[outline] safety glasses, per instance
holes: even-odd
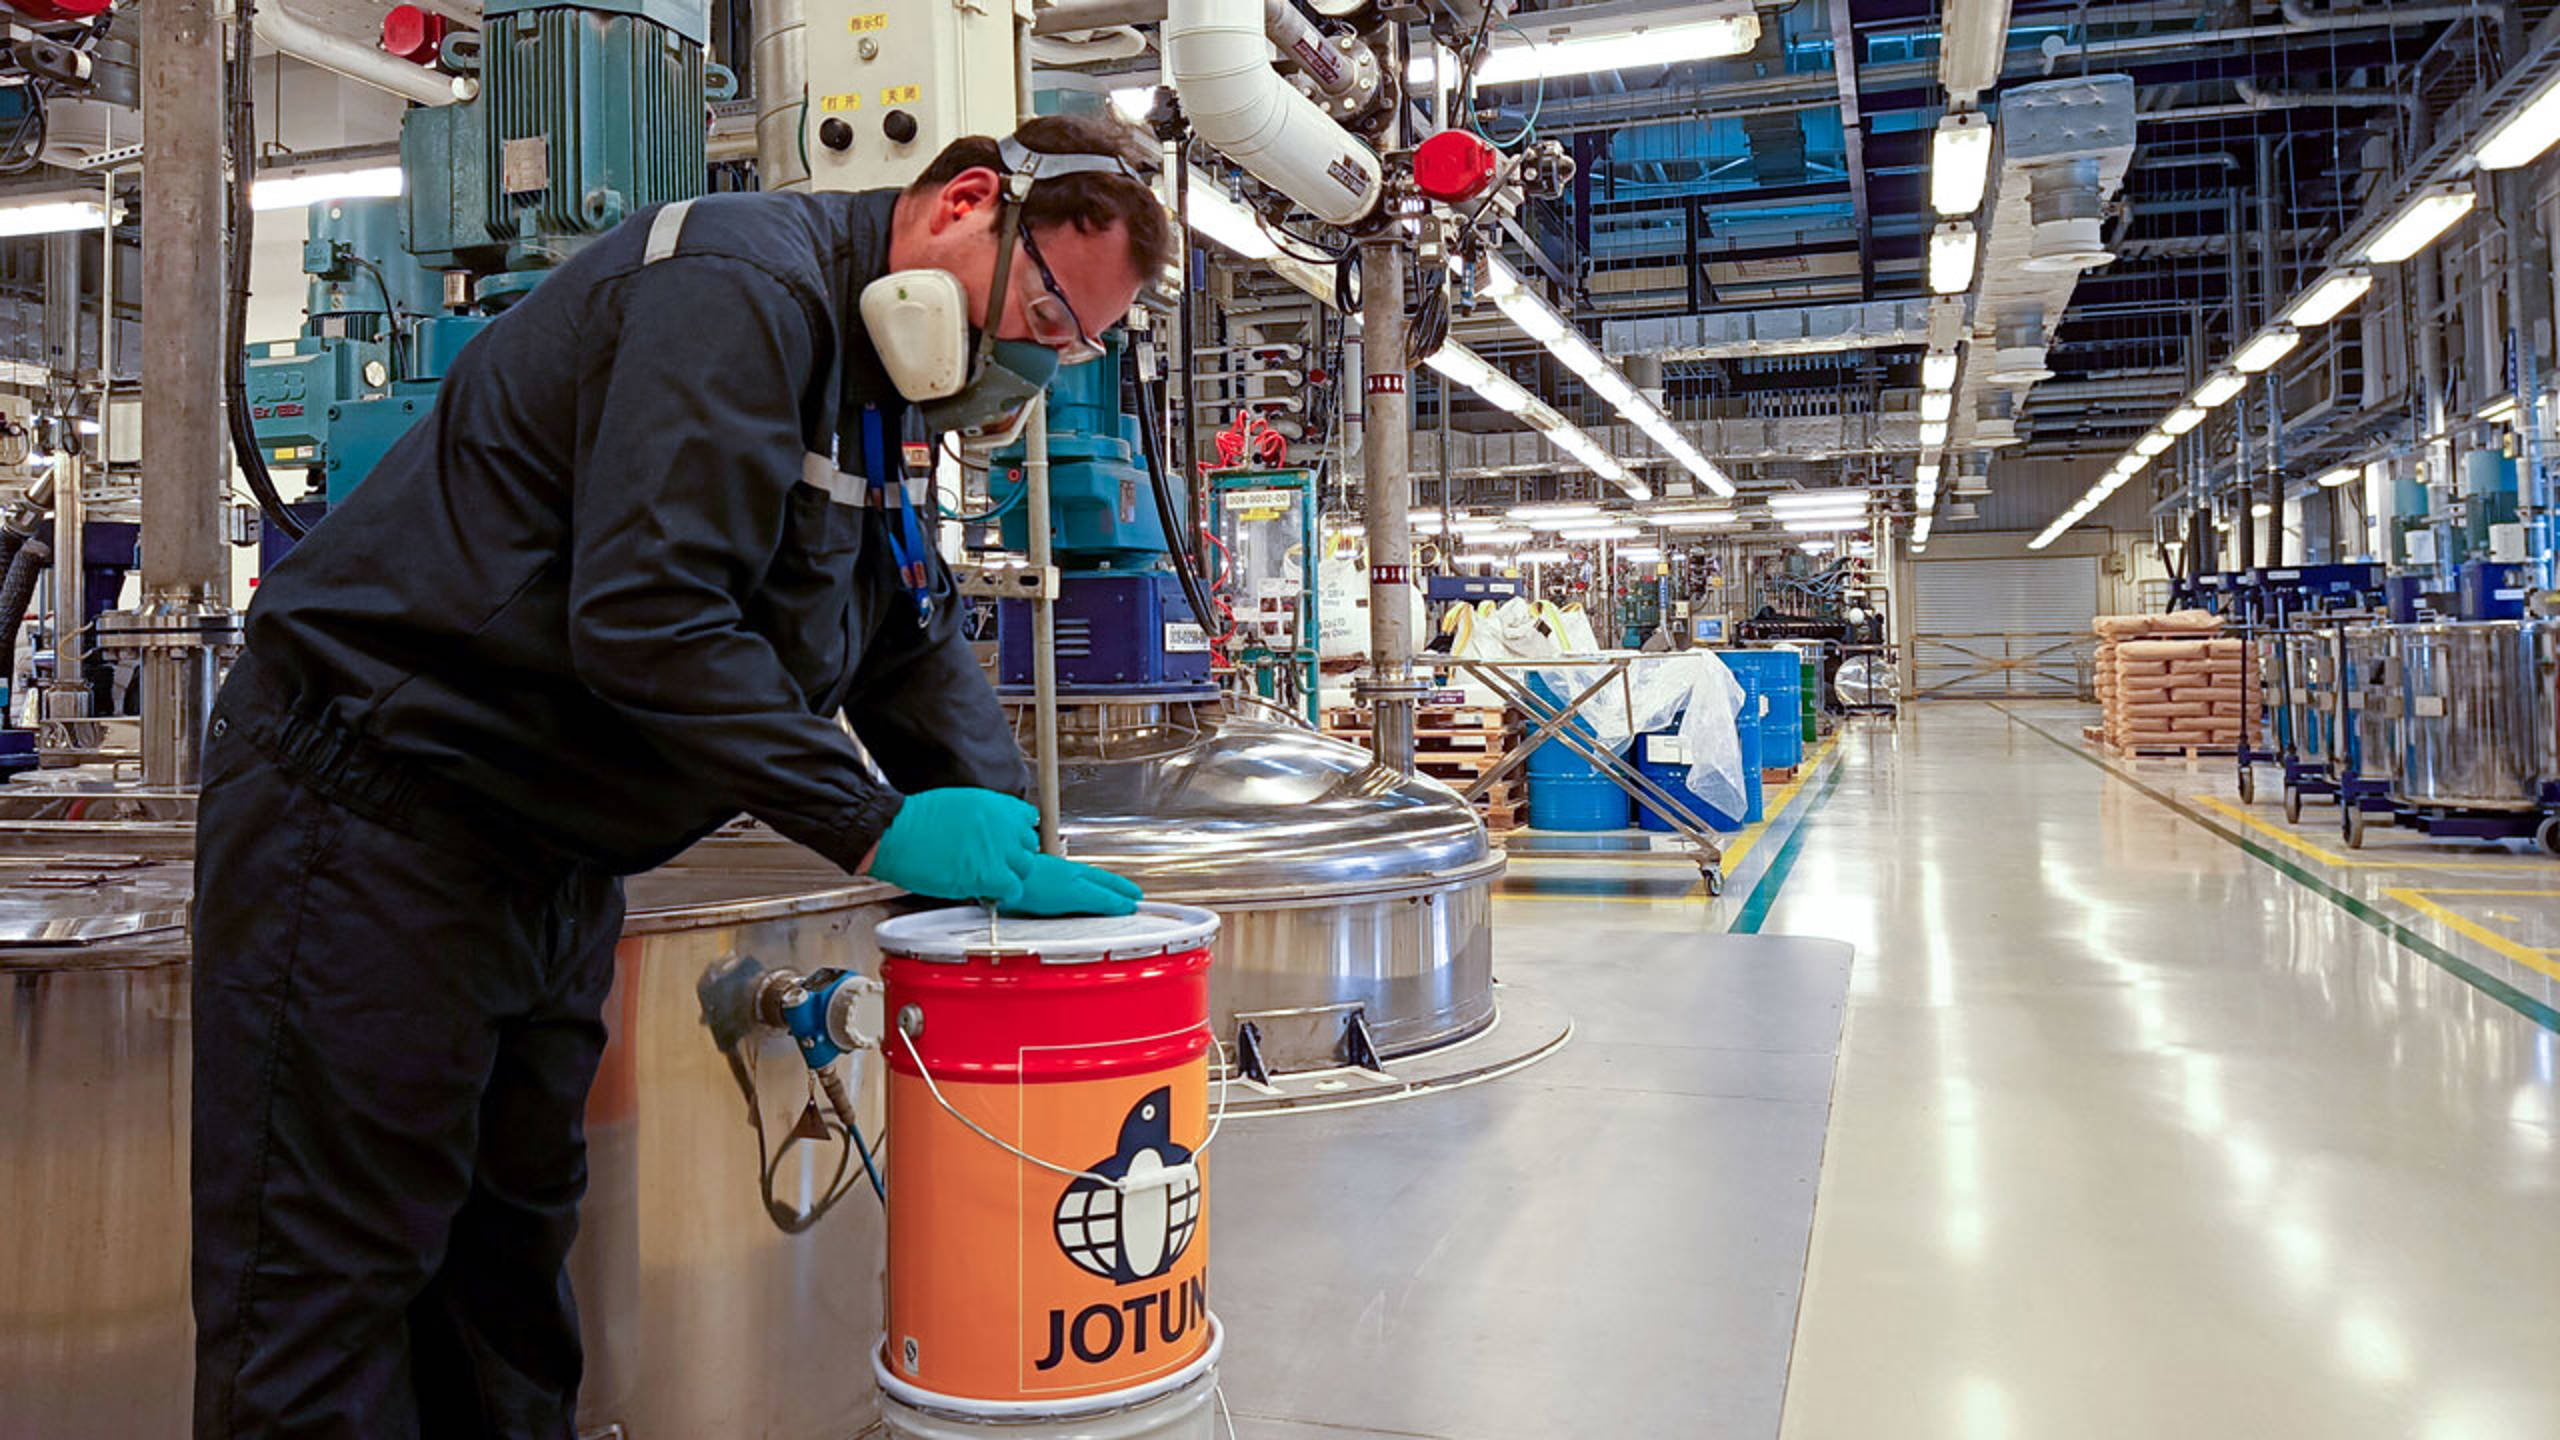
[[[1025,315],[1032,340],[1058,352],[1060,365],[1069,366],[1090,362],[1104,354],[1104,346],[1090,334],[1070,303],[1027,226],[1019,232],[1020,247],[1031,260],[1046,293],[1026,296]]]

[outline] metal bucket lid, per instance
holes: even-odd
[[[1214,940],[1220,926],[1217,914],[1197,907],[1144,901],[1136,913],[1128,916],[1045,919],[993,916],[983,907],[952,907],[903,916],[881,923],[874,934],[883,954],[949,964],[980,957],[1029,957],[1048,965],[1134,959],[1200,949]]]

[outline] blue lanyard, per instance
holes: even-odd
[[[874,509],[894,510],[890,530],[892,556],[916,609],[919,626],[930,625],[934,609],[931,574],[932,550],[910,500],[903,474],[893,468],[881,411],[874,407],[865,407],[861,414],[861,433],[870,504]]]

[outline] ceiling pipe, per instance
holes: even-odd
[[[1376,211],[1383,191],[1382,165],[1376,152],[1329,117],[1321,107],[1283,79],[1271,65],[1263,0],[1170,0],[1163,26],[1164,71],[1201,138],[1227,158],[1330,225],[1351,225]]]
[[[393,56],[314,23],[277,0],[269,0],[255,11],[254,34],[280,53],[389,92],[424,106],[450,105],[476,93],[476,81],[446,76]]]
[[[2493,19],[2502,14],[2502,7],[2493,4],[2395,7],[2315,12],[2293,0],[2284,0],[2285,23],[2150,34],[2075,43],[2053,34],[2042,42],[2043,69],[2048,75],[2062,61],[2191,48],[2195,46],[2257,41],[2354,30],[2411,28],[2459,19]]]

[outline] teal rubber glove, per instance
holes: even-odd
[[[1018,895],[1039,849],[1038,810],[1023,800],[991,790],[956,787],[923,791],[907,797],[874,851],[867,873],[916,895],[958,901],[1003,903]]]
[[[1123,916],[1135,913],[1143,892],[1137,884],[1111,872],[1046,854],[1038,854],[1033,858],[1018,895],[1000,905],[1002,913],[1024,917]]]

